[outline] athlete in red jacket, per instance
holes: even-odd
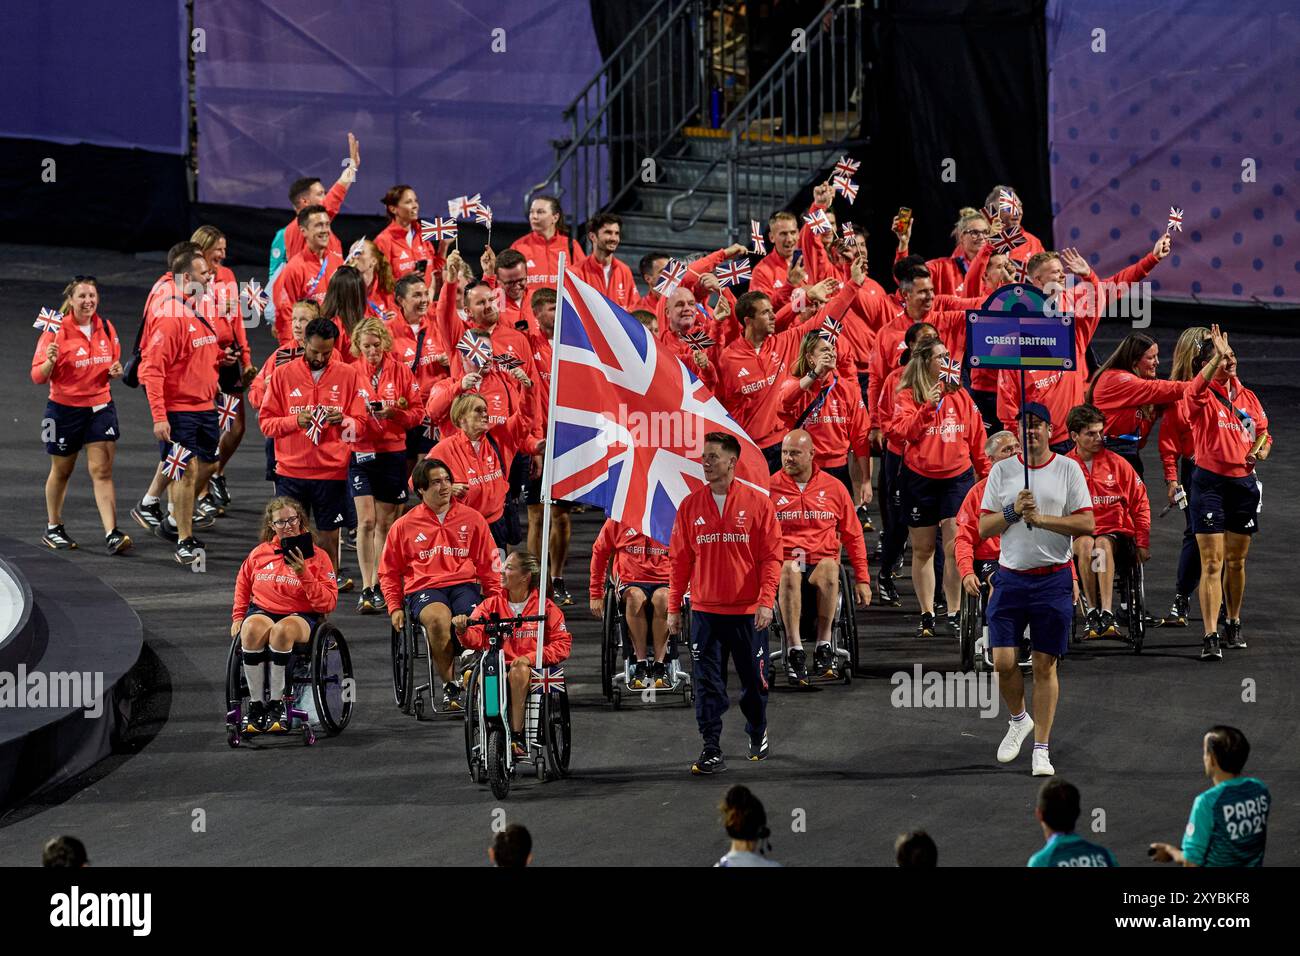
[[[807,661],[801,638],[800,627],[805,585],[815,591],[817,630],[813,664],[815,673],[825,677],[836,676],[837,662],[831,632],[839,591],[841,550],[846,550],[855,576],[853,603],[846,601],[845,613],[854,614],[853,606],[866,607],[871,601],[870,575],[862,530],[856,519],[852,502],[841,481],[814,466],[812,437],[804,429],[794,429],[782,441],[782,468],[772,477],[770,495],[781,530],[783,557],[779,596],[787,643],[785,654],[789,682],[794,685],[808,685]]]
[[[319,304],[323,302],[333,274],[343,263],[341,254],[329,248],[330,232],[330,220],[325,208],[317,205],[304,207],[298,214],[298,222],[306,238],[306,242],[302,250],[290,260],[276,278],[274,294],[275,308],[275,335],[282,346],[291,343],[289,328],[293,303],[301,299],[311,299]]]
[[[353,446],[379,424],[367,406],[369,391],[355,367],[334,353],[339,330],[328,318],[317,318],[309,324],[304,334],[305,354],[277,369],[268,382],[259,420],[263,433],[274,440],[277,494],[296,499],[313,512],[318,546],[337,563],[338,528],[345,523],[348,467]],[[351,589],[350,578],[339,582],[341,591]]]
[[[780,527],[769,495],[735,480],[735,467],[740,455],[740,443],[729,433],[713,432],[705,436],[702,463],[706,484],[685,496],[679,504],[670,543],[669,633],[680,633],[682,603],[688,588],[691,596],[691,632],[688,638],[697,654],[694,674],[697,722],[705,745],[691,772],[702,775],[726,769],[720,746],[722,716],[728,704],[723,670],[728,653],[734,662],[743,686],[740,703],[750,740],[749,759],[762,760],[767,756],[766,703],[768,688],[767,634],[780,575],[782,551]]]
[[[394,629],[402,629],[409,615],[424,628],[429,652],[444,683],[443,710],[462,710],[461,688],[451,667],[455,648],[452,638],[451,618],[470,613],[486,595],[491,596],[501,591],[497,549],[482,514],[452,498],[453,478],[449,466],[438,459],[423,459],[412,473],[412,483],[420,502],[393,524],[386,537],[379,569],[379,586]]]
[[[360,165],[359,143],[350,131],[348,135],[349,163],[327,193],[318,178],[307,177],[298,180],[290,187],[289,198],[296,216],[284,229],[285,261],[290,261],[301,252],[305,244],[297,215],[304,207],[316,205],[323,206],[331,220],[338,214]],[[331,234],[328,248],[341,256],[342,250],[340,240]]]
[[[591,285],[624,310],[630,311],[637,298],[636,288],[631,269],[614,255],[620,243],[622,218],[610,213],[599,213],[587,225],[588,240],[593,252],[573,269],[583,281]]]
[[[793,257],[799,245],[800,226],[793,212],[780,211],[769,218],[769,238],[773,247],[771,252],[754,265],[748,291],[764,292],[770,298],[775,308],[779,309],[790,300],[792,289],[804,284],[808,277],[807,271]]]
[[[964,282],[975,257],[990,235],[990,224],[984,213],[970,208],[962,211],[952,233],[957,245],[949,256],[927,260],[925,264],[935,282],[936,294],[955,294],[959,286]],[[898,238],[898,245],[895,261],[908,255],[909,242],[915,222],[914,217],[908,224],[906,230],[899,230],[899,217],[895,216],[892,230]],[[977,288],[970,294],[979,295]]]
[[[1070,410],[1068,418],[1069,434],[1076,447],[1068,455],[1079,463],[1088,482],[1096,522],[1094,534],[1074,537],[1073,546],[1080,585],[1090,603],[1085,639],[1119,637],[1112,610],[1112,591],[1116,565],[1117,539],[1120,535],[1134,544],[1136,560],[1145,563],[1150,557],[1150,507],[1145,486],[1130,465],[1121,457],[1103,447],[1104,416],[1095,407],[1084,404]]]
[[[540,568],[535,557],[528,552],[515,550],[507,559],[504,566],[504,590],[487,597],[471,615],[458,615],[453,621],[461,641],[467,648],[486,651],[489,645],[487,636],[481,624],[495,616],[504,619],[545,615],[544,630],[540,635],[542,642],[542,667],[553,667],[568,659],[571,649],[571,637],[561,610],[548,598],[541,613]],[[525,756],[529,750],[520,739],[524,722],[524,705],[530,689],[532,669],[537,666],[538,622],[519,624],[502,648],[508,670],[510,718],[515,757]]]
[[[623,602],[623,613],[633,651],[632,671],[628,684],[630,690],[641,690],[651,686],[666,689],[671,687],[671,678],[667,669],[667,605],[670,564],[668,547],[641,533],[638,529],[611,518],[606,521],[592,546],[589,590],[591,615],[598,620],[604,618],[606,578],[611,576],[617,587],[612,599]],[[653,639],[653,665],[647,657],[647,611],[650,612],[649,630]]]
[[[582,248],[568,233],[563,213],[558,200],[550,196],[536,196],[531,202],[529,212],[530,233],[515,241],[510,248],[518,250],[526,258],[529,285],[556,286],[558,274],[558,256],[563,251],[567,268],[576,269],[585,258]]]
[[[243,562],[237,575],[230,636],[239,640],[251,704],[242,729],[247,733],[287,730],[284,700],[292,689],[286,685],[286,669],[291,662],[294,645],[308,642],[313,628],[336,606],[338,590],[333,567],[328,557],[318,550],[306,558],[300,549],[284,550],[283,540],[308,531],[306,515],[299,503],[291,498],[273,497],[263,512],[261,541]],[[270,661],[270,688],[265,686],[263,663]]]
[[[388,260],[395,281],[413,273],[422,278],[428,287],[432,289],[445,262],[445,258],[434,243],[423,238],[418,197],[413,187],[399,183],[389,189],[382,200],[389,223],[375,238],[374,242]]]
[[[954,553],[962,586],[967,593],[975,597],[979,597],[981,584],[993,569],[1000,554],[1000,537],[996,535],[982,539],[979,534],[979,521],[982,497],[988,480],[987,476],[979,479],[964,498],[956,520],[956,531],[954,543]],[[991,466],[1020,452],[1020,443],[1012,431],[999,431],[988,438],[985,448]]]
[[[364,582],[357,609],[362,614],[386,611],[381,590],[376,585],[378,559],[386,536],[408,498],[406,460],[407,434],[425,417],[418,383],[407,364],[393,357],[393,340],[386,326],[378,318],[368,317],[353,328],[352,352],[358,361],[353,363],[369,393],[370,415],[378,421],[354,443],[349,469],[350,488],[357,515],[357,552]]]
[[[936,528],[942,525],[944,548],[943,588],[948,609],[958,607],[959,582],[953,549],[956,516],[964,497],[977,476],[987,475],[989,466],[984,449],[986,437],[982,421],[968,393],[955,382],[941,382],[942,362],[950,356],[942,340],[918,344],[895,392],[896,410],[886,427],[888,435],[904,447],[900,478],[902,511],[909,526],[913,555],[913,580],[921,610],[918,637],[934,637],[933,590]],[[955,611],[950,611],[950,626],[956,625]]]
[[[700,312],[693,293],[682,285],[660,303],[664,313],[657,339],[658,346],[669,350],[713,392],[718,389],[717,368],[719,350],[719,336],[714,322]],[[713,343],[692,343],[689,338],[702,335]]]
[[[109,554],[117,554],[131,547],[131,539],[116,527],[116,500],[113,471],[116,443],[120,432],[115,405],[110,392],[110,380],[122,377],[121,348],[115,328],[98,314],[99,292],[94,279],[73,280],[64,290],[64,301],[59,311],[63,318],[57,329],[46,329],[38,339],[30,369],[31,380],[38,385],[49,383],[49,394],[44,416],[44,439],[51,467],[45,486],[48,525],[42,540],[48,546],[59,551],[76,547],[61,521],[68,484],[83,445],[86,449],[88,467]]]

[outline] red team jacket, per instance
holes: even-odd
[[[89,338],[83,335],[72,316],[65,316],[58,332],[44,331],[38,339],[31,366],[31,379],[36,385],[49,383],[49,399],[58,404],[76,407],[93,407],[111,402],[109,368],[120,360],[121,348],[115,329],[96,313],[92,318]],[[51,342],[58,342],[59,354],[49,377],[42,377],[41,371],[46,359],[45,352]]]
[[[484,595],[489,596],[501,591],[501,575],[495,568],[497,550],[485,519],[477,510],[453,499],[441,520],[422,501],[393,523],[386,537],[378,573],[379,583],[389,609],[400,608],[405,595],[432,588],[445,589],[458,584],[478,583]]]
[[[451,468],[454,482],[469,486],[462,501],[480,513],[491,523],[502,517],[508,486],[508,471],[516,453],[527,440],[531,429],[532,418],[521,411],[511,418],[505,427],[492,430],[492,436],[498,443],[501,453],[499,458],[485,434],[479,439],[477,450],[464,432],[457,430],[434,446],[427,457],[441,460]]]
[[[1232,478],[1246,477],[1253,472],[1244,462],[1257,434],[1268,431],[1268,419],[1256,395],[1234,377],[1225,389],[1221,384],[1208,384],[1202,374],[1194,377],[1184,402],[1184,411],[1194,442],[1194,457],[1197,466],[1219,475]],[[1249,427],[1223,402],[1224,398],[1236,409],[1248,414],[1252,423]]]
[[[846,377],[851,370],[851,364],[845,363],[835,374],[821,406],[804,418],[801,427],[808,431],[813,440],[817,468],[835,468],[846,464],[850,448],[860,458],[870,456],[869,432],[872,426],[856,380]],[[817,384],[807,391],[800,388],[800,380],[789,374],[780,386],[780,414],[784,430],[793,429],[799,418],[817,399],[823,389]]]
[[[910,389],[900,388],[894,393],[895,409],[893,416],[885,427],[891,438],[903,445],[904,465],[914,473],[931,479],[943,479],[958,476],[973,465],[978,476],[988,475],[989,465],[984,449],[985,432],[979,413],[968,393],[963,389],[945,394],[937,410],[929,401],[918,403]]]
[[[1181,400],[1191,386],[1192,382],[1142,378],[1127,370],[1110,369],[1096,378],[1093,388],[1093,403],[1105,416],[1104,434],[1109,437],[1124,435],[1139,435],[1139,448],[1144,446],[1162,406]],[[1149,414],[1144,406],[1157,406]]]
[[[304,299],[309,299],[319,304],[323,302],[332,276],[343,263],[341,253],[332,249],[326,251],[324,259],[318,257],[308,248],[304,246],[299,254],[291,258],[277,276],[274,287],[275,323],[275,335],[281,345],[292,344],[292,307],[295,302]]]
[[[298,225],[296,215],[284,229],[284,238],[286,262],[290,261],[305,248],[305,239]],[[327,192],[322,202],[331,220],[337,216],[348,191],[349,184],[336,182]],[[328,249],[341,257],[342,253],[341,241],[331,231]]]
[[[553,287],[557,284],[558,272],[558,257],[561,252],[565,254],[566,269],[577,269],[586,258],[580,244],[571,237],[556,233],[549,241],[533,231],[512,243],[510,248],[519,251],[526,259],[528,283],[530,290],[537,287]]]
[[[542,656],[544,666],[553,666],[566,660],[571,650],[571,637],[563,614],[549,598],[545,606],[546,623]],[[507,665],[521,656],[535,663],[537,644],[537,622],[521,625],[505,643],[503,650]],[[471,622],[485,620],[495,613],[503,618],[514,617],[506,592],[502,591],[484,599],[470,616]],[[458,637],[464,647],[486,651],[489,642],[483,628],[470,626]],[[538,593],[535,589],[530,593],[520,616],[538,616]]]
[[[734,480],[728,490],[722,515],[707,484],[688,494],[679,505],[670,543],[671,562],[668,612],[679,613],[688,586],[693,610],[728,615],[752,614],[757,606],[773,607],[782,563],[782,539],[771,497]]]
[[[802,492],[795,481],[782,470],[775,473],[770,480],[770,495],[780,527],[784,561],[801,559],[810,568],[826,557],[840,561],[841,547],[847,552],[856,580],[862,582],[870,580],[866,549],[861,528],[847,490],[840,481],[815,466]]]
[[[346,480],[353,442],[366,440],[365,432],[378,424],[367,409],[368,389],[354,366],[333,356],[316,382],[304,358],[297,358],[274,371],[268,382],[258,418],[263,433],[274,440],[277,474],[283,477],[312,480]],[[324,426],[321,442],[315,445],[297,419],[298,413],[318,406],[343,412],[343,422]],[[350,434],[352,442],[345,440]]]
[[[1195,453],[1194,440],[1188,426],[1186,400],[1169,405],[1161,420],[1158,442],[1164,477],[1167,482],[1176,482],[1180,480],[1178,468],[1179,458],[1191,459]]]
[[[1095,534],[1124,534],[1134,539],[1138,547],[1148,548],[1150,543],[1151,514],[1145,486],[1131,465],[1116,453],[1104,448],[1092,459],[1091,466],[1085,464],[1076,447],[1068,456],[1078,462],[1087,481],[1092,498],[1095,523]]]
[[[387,408],[396,412],[395,416],[384,420],[374,418],[370,429],[363,435],[358,435],[353,450],[358,453],[406,451],[406,432],[418,425],[424,418],[424,408],[419,386],[409,367],[388,353],[384,355],[377,370],[362,359],[353,364],[369,394],[368,401],[382,401]]]
[[[279,552],[279,540],[259,543],[243,562],[237,575],[232,617],[232,622],[241,622],[247,615],[250,603],[271,614],[287,614],[297,612],[324,614],[335,609],[338,599],[336,575],[329,557],[324,551],[317,550],[306,560],[302,576],[297,575]]]
[[[180,303],[173,302],[169,313],[156,321],[151,339],[143,349],[138,375],[139,381],[146,392],[154,423],[165,421],[168,412],[188,412],[212,410],[218,387],[217,366],[221,355],[216,332],[187,306],[180,312]]]
[[[436,243],[423,239],[420,225],[418,221],[406,230],[394,219],[374,239],[375,244],[389,261],[394,281],[398,280],[413,272],[418,261],[426,261],[425,271],[421,274],[432,293],[434,278],[445,264],[445,260],[439,253]]]
[[[996,561],[1000,553],[1000,536],[993,536],[987,539],[981,539],[979,533],[980,507],[987,481],[987,477],[978,480],[967,493],[956,517],[956,533],[953,541],[959,576],[963,578],[974,573],[974,560]]]
[[[605,269],[593,255],[589,255],[573,270],[580,279],[595,288],[626,311],[630,311],[637,298],[636,288],[631,269],[616,257],[610,257],[608,280]]]
[[[664,584],[668,582],[670,573],[669,551],[667,547],[645,535],[635,528],[612,519],[607,519],[593,545],[590,569],[590,595],[593,600],[600,599],[604,593],[606,575],[612,556],[614,578],[621,583]]]

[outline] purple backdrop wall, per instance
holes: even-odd
[[[1152,274],[1153,288],[1159,297],[1237,302],[1300,303],[1300,84],[1300,13],[1294,4],[1273,0],[1233,3],[1203,0],[1146,5],[1090,0],[1049,0],[1048,12],[1050,156],[1056,243],[1085,251],[1101,276],[1137,260],[1164,230],[1171,205],[1184,211],[1184,232],[1175,234],[1174,254]],[[1244,159],[1254,159],[1256,182],[1242,182]],[[1105,30],[1106,53],[1092,52],[1096,29]]]
[[[318,174],[328,185],[338,176],[349,129],[361,140],[362,168],[343,211],[381,215],[380,197],[391,184],[407,181],[418,188],[426,215],[445,214],[445,199],[480,192],[502,221],[522,221],[524,191],[548,174],[555,155],[550,140],[567,135],[560,113],[601,64],[587,0],[410,4],[273,0],[237,4],[195,0],[195,26],[206,29],[207,54],[197,58],[196,75],[199,130],[199,200],[275,208],[287,206],[287,187],[297,176]],[[504,29],[505,52],[493,52],[494,29]]]
[[[0,136],[142,149],[175,154],[187,153],[186,80],[186,14],[184,0],[151,0],[113,5],[109,16],[102,0],[43,0],[21,4],[21,15],[12,10],[0,32],[0,61],[5,67],[4,97],[0,97]]]

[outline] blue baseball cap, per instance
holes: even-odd
[[[1027,402],[1023,409],[1024,417],[1032,416],[1036,417],[1048,425],[1052,424],[1051,412],[1042,404],[1035,402]]]

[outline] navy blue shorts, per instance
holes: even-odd
[[[349,483],[353,497],[369,496],[380,502],[393,505],[402,504],[408,500],[406,469],[406,458],[403,451],[375,453],[364,461],[360,461],[357,453],[352,454],[349,466]]]
[[[178,443],[184,448],[193,453],[195,459],[210,462],[217,462],[220,433],[217,413],[215,409],[196,412],[167,412],[167,420],[171,428],[171,441],[159,441],[160,461],[165,461],[170,453],[172,443]]]
[[[478,584],[471,583],[462,583],[443,588],[435,588],[423,589],[406,595],[404,599],[406,612],[418,622],[422,610],[430,604],[443,604],[449,608],[452,616],[469,615],[483,598]]]
[[[900,469],[901,501],[905,518],[909,527],[929,527],[938,525],[941,520],[956,517],[966,494],[974,483],[973,467],[952,478],[927,478],[912,471],[904,464]]]
[[[348,509],[348,483],[344,480],[324,480],[293,478],[276,475],[275,484],[275,494],[299,501],[311,517],[317,529],[321,531],[334,530],[346,524]]]
[[[70,406],[47,401],[42,431],[49,435],[46,429],[51,422],[54,426],[53,441],[46,440],[45,445],[48,454],[58,456],[69,456],[78,453],[83,446],[91,443],[117,440],[120,432],[115,406],[112,401],[97,412],[90,407]]]
[[[542,481],[540,477],[528,480],[523,489],[523,502],[529,506],[541,506],[541,493]],[[561,499],[557,499],[551,503],[561,509],[566,511],[572,508],[573,502]]]
[[[1242,478],[1229,478],[1199,467],[1193,467],[1188,495],[1193,534],[1218,534],[1228,532],[1252,536],[1258,529],[1258,518],[1261,502],[1261,493],[1258,481],[1253,474]]]
[[[310,632],[314,632],[324,615],[313,612],[305,612],[275,613],[263,609],[250,602],[246,612],[245,618],[250,617],[255,614],[261,615],[271,619],[274,624],[286,618],[295,616],[303,619],[308,625]]]
[[[986,613],[990,647],[1019,647],[1025,630],[1028,625],[1032,649],[1060,658],[1066,655],[1073,619],[1073,578],[1068,564],[1055,571],[1043,575],[1012,571],[999,565],[992,575],[993,590]]]
[[[667,583],[654,583],[629,582],[622,584],[619,593],[620,598],[625,600],[627,592],[631,589],[635,588],[642,592],[647,606],[649,607],[656,592],[667,587]]]

